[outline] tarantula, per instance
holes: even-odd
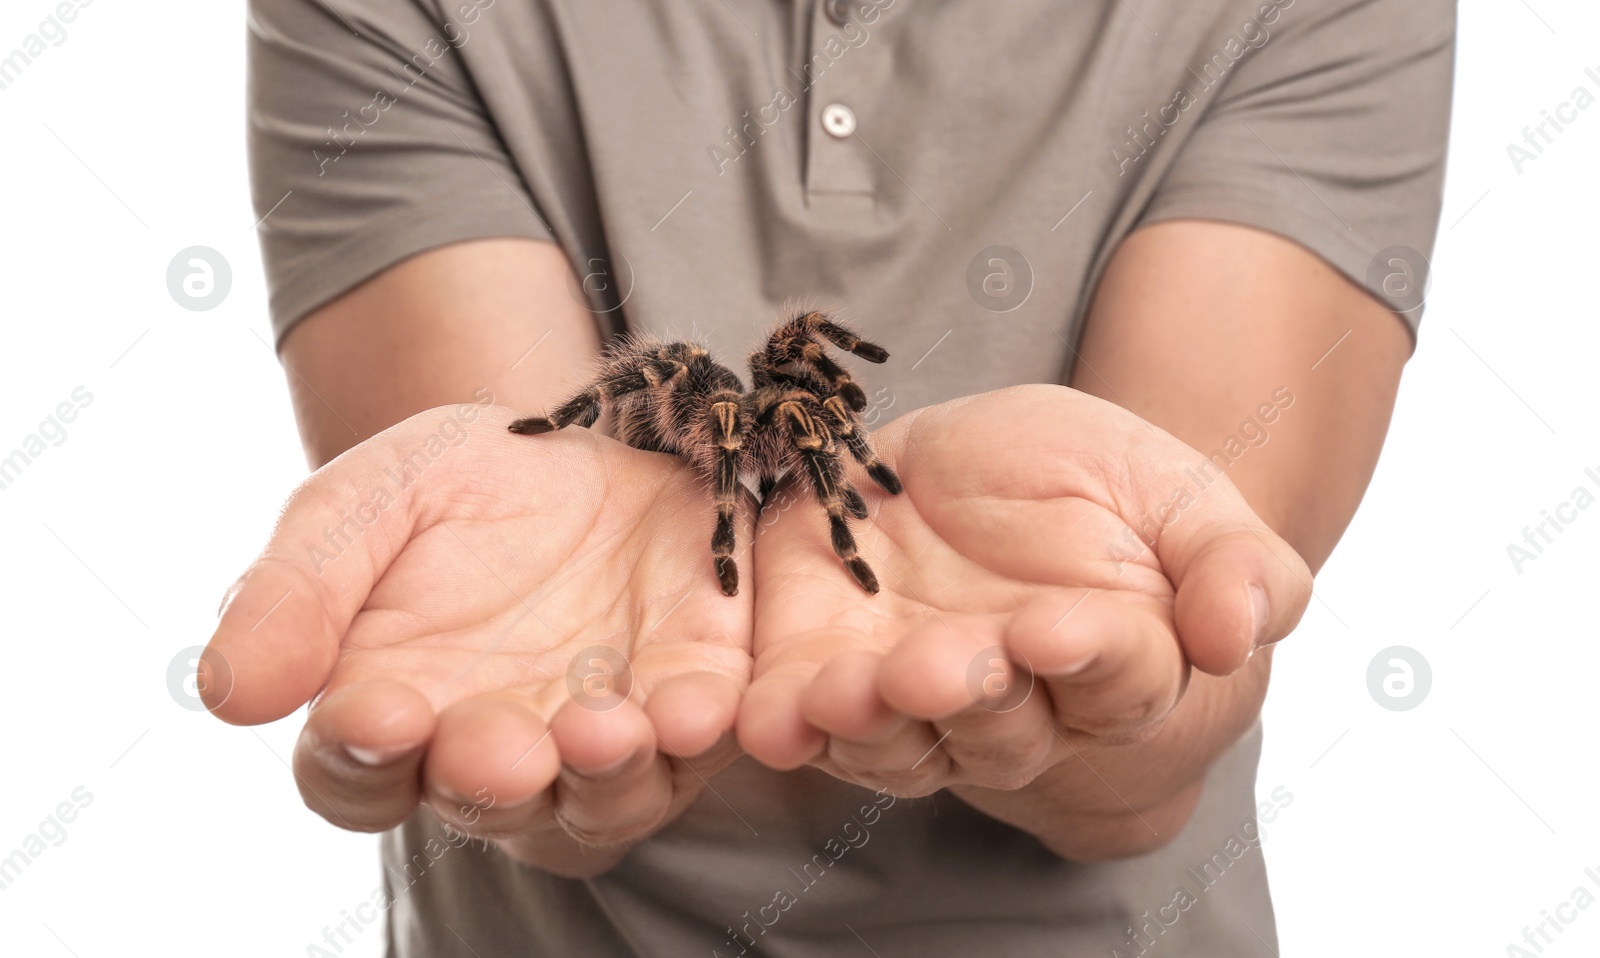
[[[833,549],[862,589],[873,595],[879,591],[878,579],[860,554],[846,517],[867,518],[864,498],[845,476],[836,443],[841,443],[881,488],[892,495],[902,491],[901,481],[868,445],[857,414],[866,407],[866,395],[848,373],[826,353],[826,342],[876,364],[888,358],[886,350],[862,339],[828,313],[808,309],[780,324],[749,360],[753,387],[746,392],[738,376],[697,344],[628,338],[613,347],[602,359],[598,376],[580,393],[558,406],[550,416],[521,418],[508,427],[514,434],[535,435],[577,424],[591,427],[607,404],[615,411],[618,438],[635,448],[678,455],[692,465],[714,489],[717,518],[710,546],[722,592],[731,597],[739,590],[733,522],[740,477],[752,473],[758,478],[762,503],[780,479],[794,469],[803,470],[829,519]]]

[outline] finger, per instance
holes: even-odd
[[[874,652],[859,650],[841,653],[824,665],[803,693],[801,701],[802,714],[811,725],[833,737],[865,744],[885,743],[908,722],[883,700],[878,689],[878,676],[884,656]]]
[[[843,777],[862,786],[904,797],[923,797],[951,784],[952,765],[949,754],[942,747],[946,740],[945,732],[930,723],[901,717],[897,718],[888,735],[870,744],[830,737],[824,754],[814,763],[838,777]]]
[[[306,805],[331,822],[349,830],[368,832],[388,830],[406,820],[417,807],[420,796],[419,769],[436,720],[427,699],[410,687],[393,681],[352,684],[329,693],[312,708],[295,748],[292,767]]]
[[[805,692],[817,670],[798,663],[768,672],[753,680],[740,706],[736,722],[736,733],[740,746],[749,754],[770,768],[785,771],[800,767],[821,753],[826,745],[827,735],[806,721],[801,703]]]
[[[1174,523],[1160,538],[1156,548],[1164,569],[1177,589],[1175,618],[1185,653],[1192,664],[1208,673],[1227,676],[1242,666],[1257,648],[1284,638],[1300,620],[1311,597],[1312,579],[1309,569],[1292,547],[1261,522],[1239,499],[1237,506],[1213,517],[1201,515],[1194,524]]]
[[[654,729],[643,709],[632,701],[602,710],[584,707],[585,699],[574,698],[559,710],[550,725],[563,764],[555,789],[555,816],[569,835],[588,845],[614,845],[645,835],[664,817],[672,796],[670,767],[664,756],[659,755]]]
[[[734,729],[743,687],[726,675],[708,672],[692,672],[668,678],[655,687],[644,707],[662,751],[669,755],[686,758],[702,755],[722,741]]]
[[[829,735],[824,752],[814,763],[835,775],[901,796],[926,795],[947,783],[948,763],[944,754],[934,754],[940,733],[925,721],[906,717],[885,703],[877,688],[884,655],[866,651],[843,652],[824,665],[802,696],[802,711],[809,723]]]
[[[938,745],[948,761],[947,775],[954,781],[996,788],[1018,788],[1035,779],[1065,747],[1053,733],[1054,720],[1048,697],[1027,668],[1012,661],[1016,654],[1004,647],[1004,620],[985,616],[953,616],[947,613],[938,622],[926,623],[905,636],[886,657],[879,671],[879,687],[886,703],[904,714],[933,721],[943,732]]]
[[[1027,661],[1047,690],[1057,722],[1107,745],[1138,740],[1156,729],[1178,701],[1185,687],[1188,668],[1170,619],[1159,601],[1149,598],[1088,589],[1074,598],[1069,594],[1033,600],[1015,613],[1007,625],[1005,642],[1018,658]]]
[[[924,623],[910,630],[887,654],[879,670],[879,690],[885,701],[898,712],[921,719],[944,719],[997,696],[1003,697],[1019,678],[1011,672],[1003,644],[1003,620],[996,616],[943,613],[934,621]]]
[[[440,713],[423,768],[424,797],[442,821],[476,837],[492,838],[515,834],[540,825],[549,826],[550,788],[560,771],[560,757],[550,728],[530,703],[515,695],[498,693],[473,697],[453,704]]]
[[[417,517],[418,489],[433,495],[457,473],[434,469],[397,491],[384,470],[405,470],[405,455],[439,430],[443,421],[466,418],[456,407],[441,407],[412,417],[346,453],[308,478],[291,496],[263,552],[228,590],[218,624],[199,665],[197,678],[203,701],[219,718],[234,724],[257,724],[281,718],[309,700],[326,683],[347,630],[376,583],[411,538]]]
[[[719,673],[694,672],[667,679],[656,687],[643,707],[655,730],[658,747],[663,755],[670,756],[672,802],[666,815],[674,816],[688,806],[701,791],[706,781],[727,768],[743,755],[734,730],[745,683]]]
[[[812,763],[829,773],[867,787],[906,797],[925,796],[948,784],[950,764],[946,755],[939,749],[941,732],[927,722],[900,714],[883,701],[877,689],[879,655],[861,655],[830,662],[817,677],[823,685],[815,685],[804,695],[803,706],[812,724],[828,733],[825,749]]]

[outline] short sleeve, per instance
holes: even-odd
[[[499,136],[452,41],[464,38],[456,23],[427,10],[422,0],[249,0],[248,145],[252,193],[267,280],[272,324],[276,341],[311,310],[397,262],[427,249],[473,238],[512,236],[554,239]]]
[[[1156,190],[1139,224],[1179,217],[1239,222],[1277,233],[1308,248],[1389,305],[1415,333],[1441,208],[1454,69],[1455,0],[1278,0],[1276,22],[1262,21],[1267,39],[1238,62]]]

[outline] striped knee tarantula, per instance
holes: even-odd
[[[876,455],[863,434],[858,413],[866,408],[866,396],[847,371],[827,355],[826,342],[876,364],[889,357],[882,347],[863,340],[825,311],[803,311],[779,325],[749,360],[753,387],[746,392],[738,376],[695,344],[630,338],[613,347],[603,358],[598,375],[582,392],[558,406],[550,416],[521,418],[508,426],[511,432],[532,436],[577,424],[591,427],[607,404],[615,411],[618,438],[636,448],[678,455],[691,464],[714,488],[717,516],[711,547],[722,592],[733,597],[739,588],[733,522],[740,476],[752,473],[758,478],[763,503],[777,482],[793,469],[803,470],[829,519],[833,549],[863,590],[879,592],[877,577],[860,555],[845,516],[868,517],[863,497],[844,475],[837,444],[842,444],[883,490],[896,495],[903,489],[895,472]]]

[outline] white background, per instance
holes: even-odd
[[[9,954],[96,957],[157,950],[166,955],[299,955],[379,884],[375,837],[342,833],[303,808],[286,766],[301,715],[255,730],[232,728],[174,702],[165,675],[174,655],[207,639],[222,592],[258,548],[304,465],[270,339],[244,165],[243,3],[137,6],[98,0],[0,95],[0,315],[0,456],[10,452],[81,385],[94,399],[0,497],[5,777],[0,789],[0,858],[11,853],[80,785],[94,797],[75,822],[0,895],[0,938]],[[1506,548],[1583,485],[1600,494],[1596,407],[1599,103],[1518,174],[1505,148],[1583,85],[1600,92],[1600,11],[1584,0],[1470,0],[1462,5],[1456,101],[1447,193],[1421,345],[1407,370],[1390,439],[1365,505],[1319,580],[1311,611],[1277,656],[1259,792],[1286,787],[1294,801],[1265,832],[1284,955],[1499,955],[1581,886],[1600,896],[1600,829],[1594,817],[1599,506],[1588,509],[1538,558],[1516,571]],[[232,264],[233,288],[223,305],[203,313],[178,308],[165,287],[168,261],[192,244],[219,249]],[[1410,712],[1380,709],[1367,689],[1368,662],[1391,645],[1414,647],[1432,664],[1432,691]],[[1600,948],[1600,904],[1576,914],[1545,955],[1594,955]],[[0,56],[38,27],[52,0],[8,0],[0,16]],[[372,925],[345,954],[378,955],[382,930]]]

